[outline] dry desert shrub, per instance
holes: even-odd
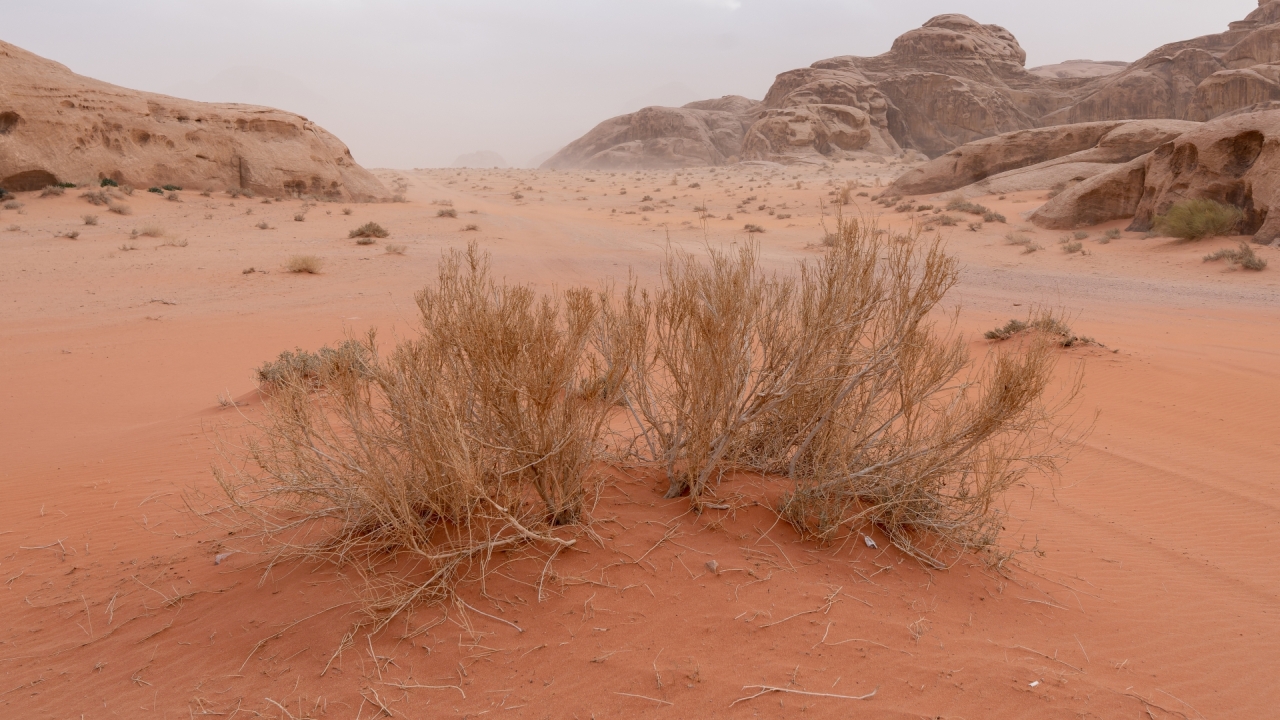
[[[368,222],[353,230],[349,231],[349,238],[385,238],[389,236],[389,232],[376,222]]]
[[[324,262],[323,259],[313,255],[296,255],[291,257],[286,266],[287,271],[291,273],[295,273],[318,274],[323,266]]]
[[[98,223],[98,219],[96,215],[88,214],[82,216],[82,220],[85,226],[96,226]]]
[[[1238,208],[1208,199],[1194,199],[1174,203],[1164,214],[1155,217],[1155,229],[1159,234],[1186,240],[1197,240],[1210,237],[1229,235],[1234,232],[1243,216],[1242,211]]]
[[[623,401],[635,424],[634,461],[663,469],[669,480],[668,498],[688,494],[696,509],[713,503],[717,485],[726,472],[746,469],[786,480],[787,489],[777,510],[804,535],[829,542],[870,526],[881,528],[901,550],[934,567],[947,567],[966,551],[988,551],[996,545],[1003,515],[999,498],[1029,470],[1055,471],[1063,445],[1058,414],[1075,398],[1075,387],[1053,405],[1044,399],[1056,361],[1051,344],[1031,338],[975,367],[960,336],[938,330],[933,315],[958,278],[958,262],[941,251],[940,240],[891,239],[872,222],[840,218],[826,257],[789,275],[769,275],[760,270],[756,246],[748,243],[735,250],[711,250],[705,262],[680,251],[669,252],[658,290],[638,301],[652,328],[633,360]]]
[[[148,237],[157,238],[165,236],[166,232],[164,228],[156,225],[149,225],[142,228],[138,231],[138,234]]]
[[[113,213],[121,215],[132,215],[132,209],[128,204],[122,203],[112,202],[108,204],[108,210]]]
[[[1252,248],[1246,242],[1241,242],[1237,249],[1226,248],[1206,255],[1204,261],[1216,261],[1225,259],[1231,264],[1248,270],[1261,271],[1267,267],[1267,261],[1258,257]]]
[[[55,196],[63,196],[66,188],[54,185],[55,186],[48,186],[43,189],[40,195],[41,198]]]
[[[390,243],[385,246],[385,252],[388,254],[404,255],[408,247],[404,244]]]
[[[437,210],[436,217],[445,218],[457,218],[457,213],[456,209],[449,207],[451,208],[442,208]]]
[[[244,540],[260,542],[273,561],[300,558],[351,566],[365,578],[366,609],[383,623],[415,603],[446,598],[457,580],[496,551],[537,545],[557,549],[574,544],[553,534],[554,527],[576,523],[584,510],[586,474],[597,455],[601,429],[621,387],[630,348],[613,344],[631,335],[619,330],[598,334],[617,320],[600,295],[582,288],[539,298],[530,287],[494,283],[489,274],[488,259],[472,244],[465,252],[453,251],[443,257],[437,282],[417,295],[422,329],[382,355],[375,334],[319,353],[288,353],[259,371],[265,386],[264,417],[236,459],[216,473],[229,502],[213,515]]]

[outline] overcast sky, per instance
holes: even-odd
[[[964,13],[981,22],[1002,25],[1019,37],[1031,67],[1076,58],[1131,61],[1164,43],[1220,31],[1258,6],[1254,0],[197,0],[0,0],[1,39],[69,66],[73,71],[124,86],[203,100],[266,104],[301,113],[338,135],[368,167],[448,167],[460,154],[490,149],[517,166],[562,146],[604,119],[650,104],[676,104],[728,94],[762,98],[776,74],[836,55],[875,55],[887,50],[895,37],[940,13]]]

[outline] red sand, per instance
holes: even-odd
[[[502,276],[547,287],[625,276],[629,266],[649,282],[666,239],[696,247],[703,237],[692,205],[705,203],[721,218],[707,221],[711,242],[739,240],[744,222],[767,227],[759,243],[772,264],[813,256],[825,173],[788,169],[789,189],[760,185],[768,171],[744,168],[670,187],[670,174],[629,175],[624,197],[609,174],[462,171],[382,172],[409,181],[409,204],[316,206],[299,224],[300,201],[262,203],[186,192],[181,205],[139,191],[126,218],[75,198],[21,197],[23,211],[0,210],[0,256],[1,479],[7,494],[0,511],[0,704],[12,717],[376,717],[382,710],[405,717],[795,717],[979,718],[1264,717],[1280,705],[1275,638],[1280,636],[1280,565],[1274,561],[1280,522],[1280,252],[1258,249],[1273,267],[1261,273],[1236,272],[1199,259],[1230,239],[1188,244],[1129,236],[1105,245],[1086,239],[1089,256],[1064,254],[1052,234],[1025,229],[1047,249],[1027,256],[1001,239],[1037,196],[982,199],[1011,218],[975,233],[947,227],[943,235],[963,263],[961,328],[973,337],[1040,302],[1070,310],[1075,329],[1109,347],[1064,350],[1063,373],[1078,359],[1087,362],[1082,413],[1100,412],[1096,428],[1058,482],[1036,477],[1011,492],[1007,546],[1039,547],[999,574],[973,562],[931,574],[893,550],[813,547],[761,506],[695,517],[648,479],[621,477],[601,498],[594,527],[606,546],[583,540],[556,560],[544,600],[532,586],[542,566],[519,561],[462,590],[467,608],[426,608],[334,656],[355,616],[352,594],[329,567],[283,567],[266,576],[246,554],[215,566],[213,535],[184,509],[183,492],[213,489],[214,433],[241,420],[215,400],[224,390],[255,411],[252,367],[288,348],[313,347],[370,326],[403,332],[414,323],[413,292],[431,279],[440,249],[477,238]],[[369,219],[385,224],[409,253],[398,257],[346,240],[346,231]],[[318,276],[287,275],[281,266],[294,253],[316,253],[328,261]],[[176,247],[128,232],[154,223],[190,244]],[[670,211],[638,212],[644,194],[676,199]],[[794,217],[781,222],[754,207],[786,201]],[[435,218],[435,199],[453,200],[458,219]],[[736,201],[758,194],[743,215]],[[757,694],[763,685],[797,692]]]

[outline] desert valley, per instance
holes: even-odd
[[[1267,2],[1225,32],[1162,47],[1135,63],[1072,63],[1031,70],[1010,32],[954,14],[932,19],[876,58],[838,57],[782,74],[760,101],[735,96],[610,118],[535,169],[363,169],[337,137],[287,110],[201,103],[117,88],[0,42],[0,391],[0,484],[0,707],[5,717],[531,717],[1229,718],[1275,715],[1280,624],[1280,436],[1280,2]],[[689,419],[714,382],[676,393],[681,367],[662,353],[694,357],[737,320],[717,313],[731,264],[750,255],[754,272],[732,278],[776,303],[743,322],[740,365],[725,364],[735,411],[717,416],[715,452],[766,442],[782,428],[735,440],[737,416],[784,417],[754,387],[804,394],[761,370],[789,301],[770,280],[836,264],[844,252],[887,288],[876,313],[923,307],[911,324],[894,316],[854,342],[895,389],[847,386],[890,403],[910,393],[936,355],[973,360],[937,381],[918,427],[905,399],[865,445],[884,434],[940,433],[1005,396],[982,384],[1002,358],[1045,370],[1033,399],[946,444],[948,473],[927,498],[955,527],[898,519],[872,491],[850,491],[828,525],[821,471],[858,477],[872,461],[844,454],[855,432],[835,436],[820,459],[802,454],[819,429],[856,420],[839,399],[777,451],[791,466],[754,462],[756,448],[699,458],[636,406],[665,392]],[[479,353],[462,338],[498,306],[530,321],[494,329],[525,359],[542,340],[569,335],[570,309],[530,336],[541,306],[510,288],[595,308],[571,382],[520,384],[510,405],[532,413],[539,386],[564,437],[516,462],[473,419],[491,387],[437,387]],[[473,461],[450,456],[447,470],[406,470],[412,442],[441,417],[458,425],[456,453],[495,459],[465,503],[432,485],[430,510],[404,498]],[[563,498],[537,478],[504,485],[578,446],[581,417],[598,418]],[[640,332],[659,351],[622,364],[626,289],[656,300]],[[442,406],[466,395],[455,414],[396,406],[406,376]],[[694,289],[686,327],[657,300],[683,276]],[[488,255],[492,281],[467,296],[467,247]],[[362,448],[367,426],[405,428],[406,446]],[[487,384],[515,387],[530,368],[495,360]],[[975,511],[966,495],[981,475],[998,489]],[[651,361],[669,369],[642,384],[625,373]],[[916,301],[934,271],[946,295]],[[669,456],[636,449],[655,438],[676,446]],[[329,506],[332,487],[372,482]],[[473,314],[450,326],[449,299]],[[367,549],[377,533],[411,539]],[[909,463],[903,483],[934,471]],[[316,352],[322,369],[289,365]]]

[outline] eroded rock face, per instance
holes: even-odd
[[[1050,200],[1030,217],[1038,225],[1054,228],[1071,228],[1132,216],[1131,231],[1144,231],[1153,228],[1156,217],[1180,200],[1206,198],[1241,208],[1244,214],[1240,232],[1253,235],[1256,242],[1271,243],[1280,239],[1280,129],[1280,109],[1262,112],[1239,114],[1210,121],[1154,149],[1150,153],[1089,180]]]
[[[0,187],[13,191],[38,189],[55,182],[95,183],[104,178],[140,187],[173,184],[188,188],[245,188],[269,195],[299,194],[359,200],[389,198],[388,190],[371,174],[356,163],[342,142],[304,117],[283,111],[249,105],[201,103],[123,88],[75,74],[66,67],[0,41]]]
[[[725,132],[717,145],[694,121],[638,127],[644,119],[639,113],[607,121],[565,151],[590,138],[590,152],[567,153],[552,167],[599,166],[607,159],[610,167],[667,163],[718,164],[736,159],[818,163],[873,154],[887,156],[913,150],[936,158],[964,144],[1004,133],[1050,126],[1140,119],[1207,120],[1235,112],[1258,110],[1280,101],[1280,0],[1260,0],[1259,8],[1225,32],[1162,46],[1133,64],[1073,61],[1052,67],[1025,69],[1025,53],[1014,36],[1002,27],[979,23],[963,15],[941,15],[898,38],[888,53],[874,57],[838,56],[778,75],[758,109],[738,111],[737,119],[744,129],[740,137]]]

